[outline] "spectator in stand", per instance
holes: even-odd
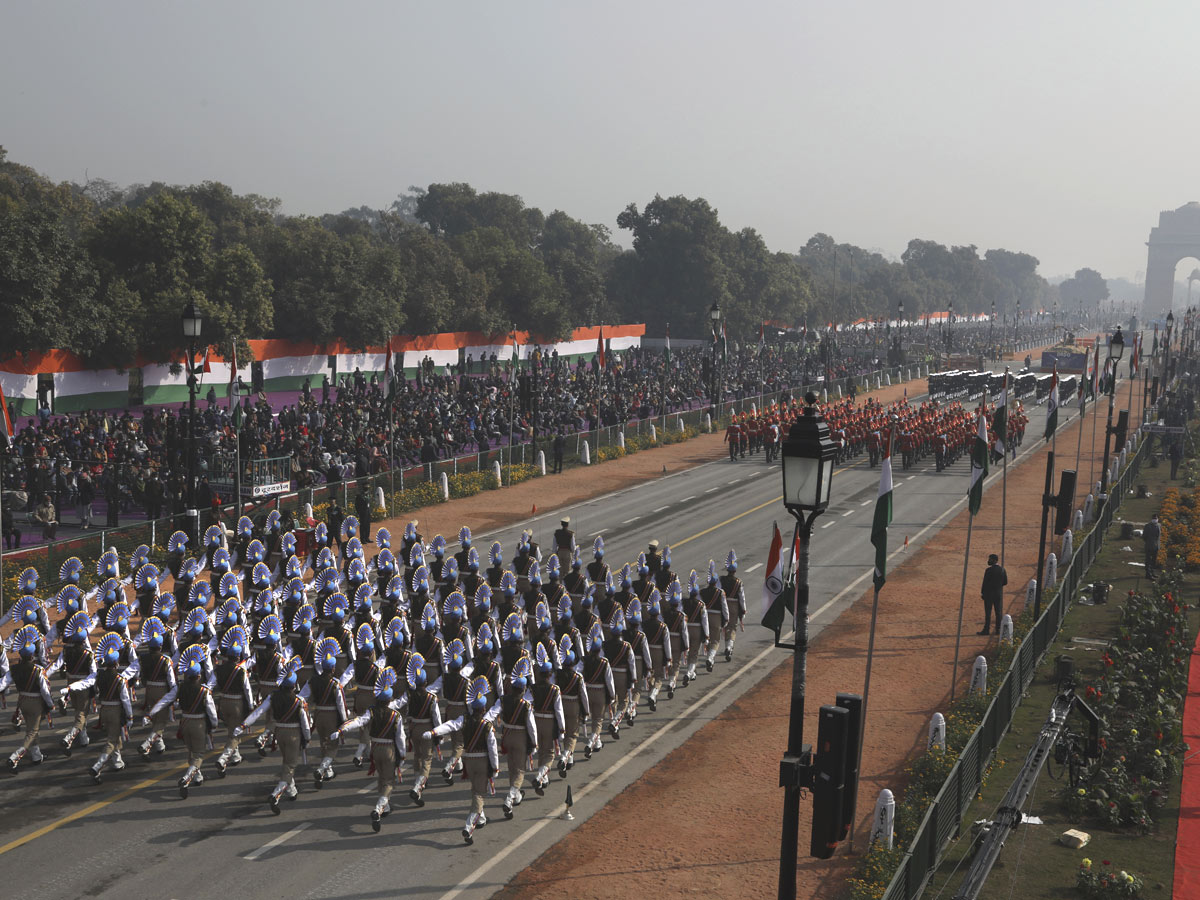
[[[30,516],[32,522],[41,526],[43,540],[55,540],[58,522],[54,506],[50,494],[43,494],[41,502]]]

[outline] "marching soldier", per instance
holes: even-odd
[[[306,685],[315,673],[315,650],[316,642],[312,636],[312,627],[316,617],[316,609],[308,604],[298,608],[292,618],[292,631],[290,635],[290,655],[301,659],[301,667],[298,673],[298,684],[301,689]]]
[[[283,795],[294,801],[298,792],[295,782],[295,769],[300,761],[301,749],[309,740],[311,733],[310,721],[305,700],[297,695],[297,674],[300,667],[300,660],[293,658],[284,663],[281,670],[281,679],[277,689],[264,699],[235,732],[237,737],[266,713],[269,717],[281,755],[281,765],[278,782],[270,796],[270,809],[276,815],[280,814],[279,801]]]
[[[725,594],[729,613],[729,617],[724,630],[725,642],[725,660],[731,661],[738,627],[741,626],[746,612],[746,603],[743,585],[735,573],[738,565],[735,552],[731,548],[726,561],[727,574],[721,578],[721,587]]]
[[[571,597],[577,599],[582,597],[587,586],[588,578],[583,572],[582,558],[577,547],[573,552],[571,559],[571,570],[563,579],[563,587]],[[553,605],[557,607],[557,602]]]
[[[410,797],[419,808],[425,805],[422,795],[428,781],[433,755],[433,742],[423,737],[442,724],[440,709],[434,692],[427,686],[428,676],[423,655],[415,651],[410,658],[406,675],[408,691],[403,703],[407,706],[407,722],[413,742],[415,784],[410,792]]]
[[[158,618],[150,617],[142,621],[139,643],[130,666],[121,674],[131,684],[135,678],[140,679],[144,692],[142,706],[152,730],[138,748],[142,757],[148,757],[152,750],[160,755],[166,751],[164,736],[170,720],[171,705],[176,696],[178,687],[172,660],[163,651],[163,635],[166,629]]]
[[[561,527],[554,534],[554,539],[556,550],[556,554],[562,559],[567,559],[575,548],[575,532],[569,528],[571,520],[570,517],[564,517],[561,521]]]
[[[610,734],[615,739],[619,739],[620,726],[630,709],[630,689],[637,681],[637,665],[632,646],[624,637],[626,625],[624,612],[619,608],[614,610],[609,626],[610,638],[604,643],[604,654],[608,661],[613,681],[615,702],[614,711],[610,723]]]
[[[499,753],[493,723],[487,716],[489,701],[489,684],[487,678],[480,676],[472,678],[467,691],[467,713],[463,716],[447,721],[422,737],[428,740],[461,731],[464,739],[464,775],[471,781],[471,811],[462,832],[466,844],[472,844],[474,830],[487,824],[487,820],[483,810],[485,794],[491,781],[499,771]]]
[[[348,719],[344,693],[344,683],[347,676],[353,678],[352,669],[340,678],[336,673],[338,645],[334,638],[322,638],[314,647],[314,658],[316,673],[300,693],[300,698],[312,701],[313,709],[312,726],[318,736],[322,758],[313,773],[315,788],[320,789],[323,783],[334,779],[337,773],[332,766],[340,743],[335,736],[339,734]],[[373,690],[379,685],[377,678]]]
[[[648,570],[648,574],[654,578],[657,586],[657,575],[662,565],[663,560],[659,550],[660,545],[658,540],[650,540],[645,555],[646,566]],[[663,588],[659,588],[660,592]]]
[[[500,661],[502,670],[507,676],[512,673],[519,660],[528,655],[525,645],[525,638],[524,627],[519,613],[513,612],[506,617],[501,628],[501,654]]]
[[[362,624],[355,635],[357,654],[352,667],[353,671],[352,681],[354,686],[353,699],[353,708],[355,715],[360,715],[371,709],[375,696],[375,684],[380,671],[375,659],[375,635],[370,625]],[[359,736],[359,743],[353,758],[354,767],[361,767],[370,747],[369,736],[363,731]]]
[[[683,609],[687,624],[688,640],[687,667],[684,677],[684,687],[696,678],[696,665],[701,648],[707,645],[709,637],[709,629],[708,612],[703,600],[696,571],[692,570],[689,576],[688,595],[683,604]]]
[[[665,592],[673,581],[677,579],[676,575],[671,569],[671,555],[669,545],[665,545],[663,549],[658,570],[654,573],[655,585],[661,592]]]
[[[524,795],[523,786],[526,768],[530,755],[537,751],[537,732],[528,690],[532,669],[528,656],[522,656],[513,667],[509,679],[511,688],[502,700],[499,717],[503,730],[501,749],[506,757],[509,781],[509,789],[503,805],[503,811],[506,819],[513,818],[513,808],[522,802]]]
[[[477,550],[473,547],[468,551],[466,566],[460,565],[460,588],[465,597],[473,598],[481,586],[487,583],[479,574],[480,561]]]
[[[557,672],[557,685],[560,689],[563,704],[564,724],[562,743],[558,763],[560,777],[565,778],[568,770],[574,766],[573,756],[581,724],[590,714],[586,684],[579,671],[581,665],[573,635],[566,633],[559,638],[560,667]]]
[[[705,606],[708,620],[707,639],[705,646],[706,662],[706,669],[709,673],[713,670],[715,657],[720,639],[729,619],[726,597],[717,574],[715,561],[710,559],[708,565],[708,584],[701,592],[701,598]]]
[[[227,728],[227,740],[215,763],[219,777],[224,777],[228,767],[238,765],[241,761],[238,738],[234,736],[234,731],[254,706],[254,702],[249,673],[246,666],[246,654],[248,650],[248,635],[242,625],[235,625],[226,631],[222,637],[220,646],[222,658],[215,668],[215,679],[218,719]]]
[[[643,606],[647,603],[650,593],[655,587],[655,581],[651,574],[647,558],[645,553],[639,553],[636,562],[638,577],[632,583],[631,587],[634,594]]]
[[[670,630],[663,620],[662,616],[660,595],[657,589],[652,589],[645,610],[648,619],[646,623],[646,638],[650,654],[651,663],[646,672],[646,683],[649,707],[652,712],[656,710],[658,694],[662,684],[662,680],[672,659],[672,643]]]
[[[124,731],[132,716],[131,696],[128,685],[118,668],[125,650],[125,639],[118,633],[111,631],[105,634],[97,646],[97,651],[101,665],[96,681],[96,692],[100,705],[100,723],[105,732],[106,742],[99,758],[90,770],[93,781],[98,785],[101,781],[103,769],[111,760],[114,770],[119,771],[126,767],[121,755]]]
[[[489,557],[492,564],[486,571],[486,581],[490,588],[494,591],[500,588],[501,579],[506,570],[503,561],[503,552],[501,543],[498,541],[492,543],[489,552]]]
[[[566,728],[561,690],[551,679],[554,668],[553,658],[544,644],[538,643],[534,671],[535,682],[531,691],[531,701],[535,725],[537,729],[538,767],[534,781],[534,789],[539,796],[543,796],[549,779],[549,772],[556,760],[560,739]]]
[[[455,555],[459,571],[465,573],[470,569],[469,562],[472,540],[472,536],[470,528],[464,525],[460,529],[458,535],[460,542],[461,549]],[[476,570],[478,570],[478,554],[476,553]]]
[[[676,579],[668,587],[669,609],[663,614],[663,619],[669,629],[674,653],[669,665],[669,677],[667,683],[668,699],[673,699],[678,671],[685,655],[689,650],[689,637],[686,617],[683,611],[682,587]]]
[[[414,650],[421,655],[423,660],[422,664],[431,682],[437,681],[441,674],[441,661],[444,648],[444,640],[438,635],[439,628],[436,607],[432,600],[425,604],[421,617],[422,631],[416,635],[414,643]]]
[[[576,627],[569,598],[564,598],[559,604],[555,626],[555,638],[557,645],[561,648],[564,637],[569,637],[571,645],[574,649],[574,658],[577,663],[582,660],[584,653],[582,632]]]
[[[472,670],[471,664],[466,660],[466,647],[461,640],[455,639],[447,643],[443,657],[443,672],[442,693],[446,706],[446,719],[455,719],[465,716],[467,711],[466,696]],[[461,731],[454,731],[452,735],[452,755],[443,770],[443,777],[448,784],[452,784],[454,774],[462,771],[463,736]]]
[[[603,561],[605,550],[602,536],[597,536],[593,545],[593,561],[587,565],[586,570],[588,580],[593,583],[603,583],[609,574],[609,565]]]
[[[19,628],[12,637],[12,644],[18,648],[19,660],[0,681],[0,695],[8,683],[16,686],[18,693],[18,709],[24,721],[25,736],[22,746],[12,753],[9,759],[10,770],[15,774],[21,759],[28,754],[33,765],[39,765],[42,760],[42,752],[37,739],[42,720],[54,707],[44,668],[35,661],[43,637],[35,625],[27,624]]]
[[[636,597],[629,602],[625,618],[628,641],[632,649],[635,660],[639,661],[643,677],[633,680],[629,687],[628,720],[631,726],[635,723],[643,680],[647,679],[652,663],[648,639],[642,629],[642,610],[641,603]]]
[[[178,700],[182,719],[181,729],[188,754],[188,767],[179,782],[180,797],[186,800],[191,784],[203,784],[204,778],[201,769],[210,731],[216,726],[218,719],[217,710],[209,687],[201,681],[204,655],[201,648],[194,646],[180,655],[178,667],[183,680],[178,686]],[[151,710],[152,714],[171,703],[166,695]]]
[[[588,651],[583,663],[583,674],[587,693],[591,727],[585,747],[585,756],[590,759],[592,752],[602,749],[601,735],[606,713],[611,718],[612,706],[616,696],[611,667],[603,652],[604,635],[599,622],[594,622],[588,636]]]
[[[80,746],[87,746],[89,742],[86,726],[87,707],[92,695],[97,670],[94,655],[87,643],[87,637],[92,627],[92,621],[86,612],[79,610],[71,615],[62,627],[63,647],[57,660],[46,671],[47,679],[61,669],[67,678],[68,686],[60,691],[60,704],[64,712],[69,699],[74,715],[73,725],[62,740],[63,755],[70,756],[76,739],[80,741]]]
[[[399,704],[393,700],[394,688],[398,680],[396,672],[390,667],[385,667],[376,680],[374,688],[374,703],[367,711],[345,723],[348,729],[360,730],[369,736],[372,758],[377,780],[378,797],[371,813],[372,828],[376,832],[381,831],[381,819],[390,813],[390,795],[398,779],[398,773],[405,757],[406,747],[403,724],[398,710]],[[337,739],[340,735],[335,731],[332,738]]]

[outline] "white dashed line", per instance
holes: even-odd
[[[605,527],[596,531],[592,532],[589,536],[595,537],[599,536],[608,531]]]
[[[749,475],[748,477],[754,477],[763,473],[762,472],[761,470],[759,471],[752,471]]]
[[[910,481],[916,478],[918,476],[914,475],[910,475],[912,476],[908,476],[905,480]]]
[[[665,505],[667,506],[662,506],[653,510],[653,513],[658,513],[663,511],[669,508],[669,505]]]
[[[247,860],[256,860],[271,849],[283,843],[304,830],[313,823],[305,822],[279,836],[268,842],[258,849],[249,854],[244,858]]]
[[[743,479],[741,478],[737,478],[732,480],[731,480],[726,484],[732,485],[738,483]]]
[[[842,514],[842,517],[846,517],[851,515],[853,512],[853,510],[848,510]]]
[[[875,501],[868,499],[869,500],[865,500],[860,503],[860,507],[864,507],[870,504]]]
[[[629,524],[639,520],[642,516],[636,516],[623,521],[622,524]]]
[[[747,575],[748,574],[755,571],[760,568],[762,568],[764,564],[761,562],[753,565],[744,570]]]
[[[829,521],[821,526],[822,528],[826,528],[830,527],[835,524],[835,521]]]
[[[693,495],[682,499],[684,500],[680,502],[685,503],[695,499],[695,495]]]
[[[720,489],[717,487],[707,489],[704,493],[708,494],[716,491]]]

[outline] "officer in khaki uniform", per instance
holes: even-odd
[[[299,658],[291,657],[280,667],[281,679],[278,688],[267,697],[235,732],[239,735],[266,713],[269,717],[282,757],[278,783],[270,795],[270,808],[275,815],[280,813],[279,802],[282,795],[294,800],[298,792],[295,782],[295,769],[300,764],[301,752],[311,737],[311,727],[306,701],[297,694],[297,676],[302,663]]]
[[[105,733],[106,740],[99,759],[90,769],[94,783],[100,783],[104,767],[111,761],[114,769],[119,771],[125,767],[121,754],[125,729],[132,717],[131,697],[127,682],[118,669],[118,665],[125,650],[125,638],[118,633],[110,631],[103,636],[97,647],[97,652],[101,662],[101,667],[96,679],[96,693],[100,706],[100,723]]]
[[[188,767],[179,782],[180,797],[186,799],[191,785],[204,783],[201,767],[207,747],[209,734],[218,723],[218,715],[210,688],[200,680],[203,669],[204,651],[202,647],[194,645],[185,650],[180,656],[178,664],[178,676],[183,680],[178,683],[178,699],[181,718],[181,728],[188,755]],[[159,703],[170,704],[165,696]]]
[[[423,792],[428,782],[433,756],[433,741],[425,739],[422,735],[432,731],[442,724],[441,714],[436,695],[427,686],[428,676],[423,655],[414,651],[409,660],[406,675],[407,691],[402,703],[406,704],[406,717],[413,743],[414,785],[410,792],[410,797],[417,806],[424,806]]]
[[[72,614],[63,627],[63,649],[57,661],[49,667],[46,673],[48,678],[61,668],[68,680],[68,687],[61,690],[60,697],[64,710],[69,702],[74,714],[73,725],[61,742],[64,754],[70,756],[76,741],[82,746],[87,746],[89,742],[86,727],[86,719],[89,702],[93,694],[97,670],[94,654],[87,644],[87,637],[92,627],[92,622],[88,613],[81,610]]]
[[[333,762],[338,749],[338,742],[334,735],[339,734],[348,718],[344,694],[344,684],[353,677],[353,669],[349,667],[340,678],[336,673],[339,644],[335,638],[327,637],[318,641],[314,651],[314,662],[316,673],[300,692],[300,696],[313,704],[313,727],[320,741],[321,759],[313,774],[315,786],[319,789],[322,783],[336,777]]]
[[[0,682],[0,695],[8,684],[15,685],[19,693],[18,708],[24,721],[25,737],[21,747],[14,751],[9,758],[10,770],[15,774],[20,761],[27,753],[35,765],[41,762],[43,756],[37,739],[43,717],[53,709],[52,699],[44,668],[35,661],[42,639],[41,633],[33,624],[26,624],[16,631],[12,638],[12,645],[17,647],[20,659]]]
[[[227,738],[224,746],[216,761],[218,776],[223,777],[228,766],[240,764],[239,740],[233,732],[255,706],[246,659],[249,643],[248,636],[243,626],[236,625],[226,630],[221,640],[222,661],[215,667],[215,682],[219,720],[226,726]]]
[[[490,686],[487,677],[477,676],[472,678],[467,691],[467,714],[445,722],[435,730],[421,736],[430,739],[461,731],[464,737],[464,773],[471,785],[471,809],[462,833],[467,844],[473,843],[474,829],[487,823],[484,811],[484,798],[490,782],[499,772],[499,754],[494,725],[488,713]]]
[[[572,553],[576,548],[574,531],[570,529],[571,517],[564,517],[561,521],[561,527],[554,532],[555,551],[560,560],[570,559]]]
[[[540,643],[535,647],[534,684],[531,690],[531,702],[535,724],[537,729],[538,767],[534,781],[534,788],[539,796],[543,796],[548,782],[549,770],[556,760],[560,739],[566,728],[561,689],[550,679],[555,666],[550,652],[544,644]]]
[[[398,772],[406,753],[406,746],[403,723],[399,709],[400,703],[393,699],[398,678],[395,670],[384,666],[374,684],[374,703],[367,711],[345,723],[347,729],[361,730],[369,738],[372,760],[376,772],[378,796],[371,813],[372,828],[376,832],[381,831],[381,819],[390,813],[390,795],[398,779]],[[333,732],[334,741],[340,736],[338,732]]]
[[[726,561],[727,574],[720,579],[721,586],[726,596],[729,616],[724,630],[725,644],[725,661],[731,661],[737,632],[746,612],[746,600],[742,583],[735,573],[738,565],[735,551],[731,548]]]
[[[716,652],[729,617],[726,597],[717,574],[715,561],[710,559],[708,565],[708,585],[701,590],[701,598],[706,608],[708,620],[708,636],[705,646],[706,668],[709,673],[713,670]]]

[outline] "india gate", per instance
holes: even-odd
[[[1151,230],[1148,242],[1148,259],[1146,273],[1144,303],[1144,314],[1149,319],[1158,319],[1164,317],[1172,302],[1176,267],[1180,260],[1192,257],[1200,259],[1200,202],[1192,201],[1172,211],[1160,212],[1159,224]]]

